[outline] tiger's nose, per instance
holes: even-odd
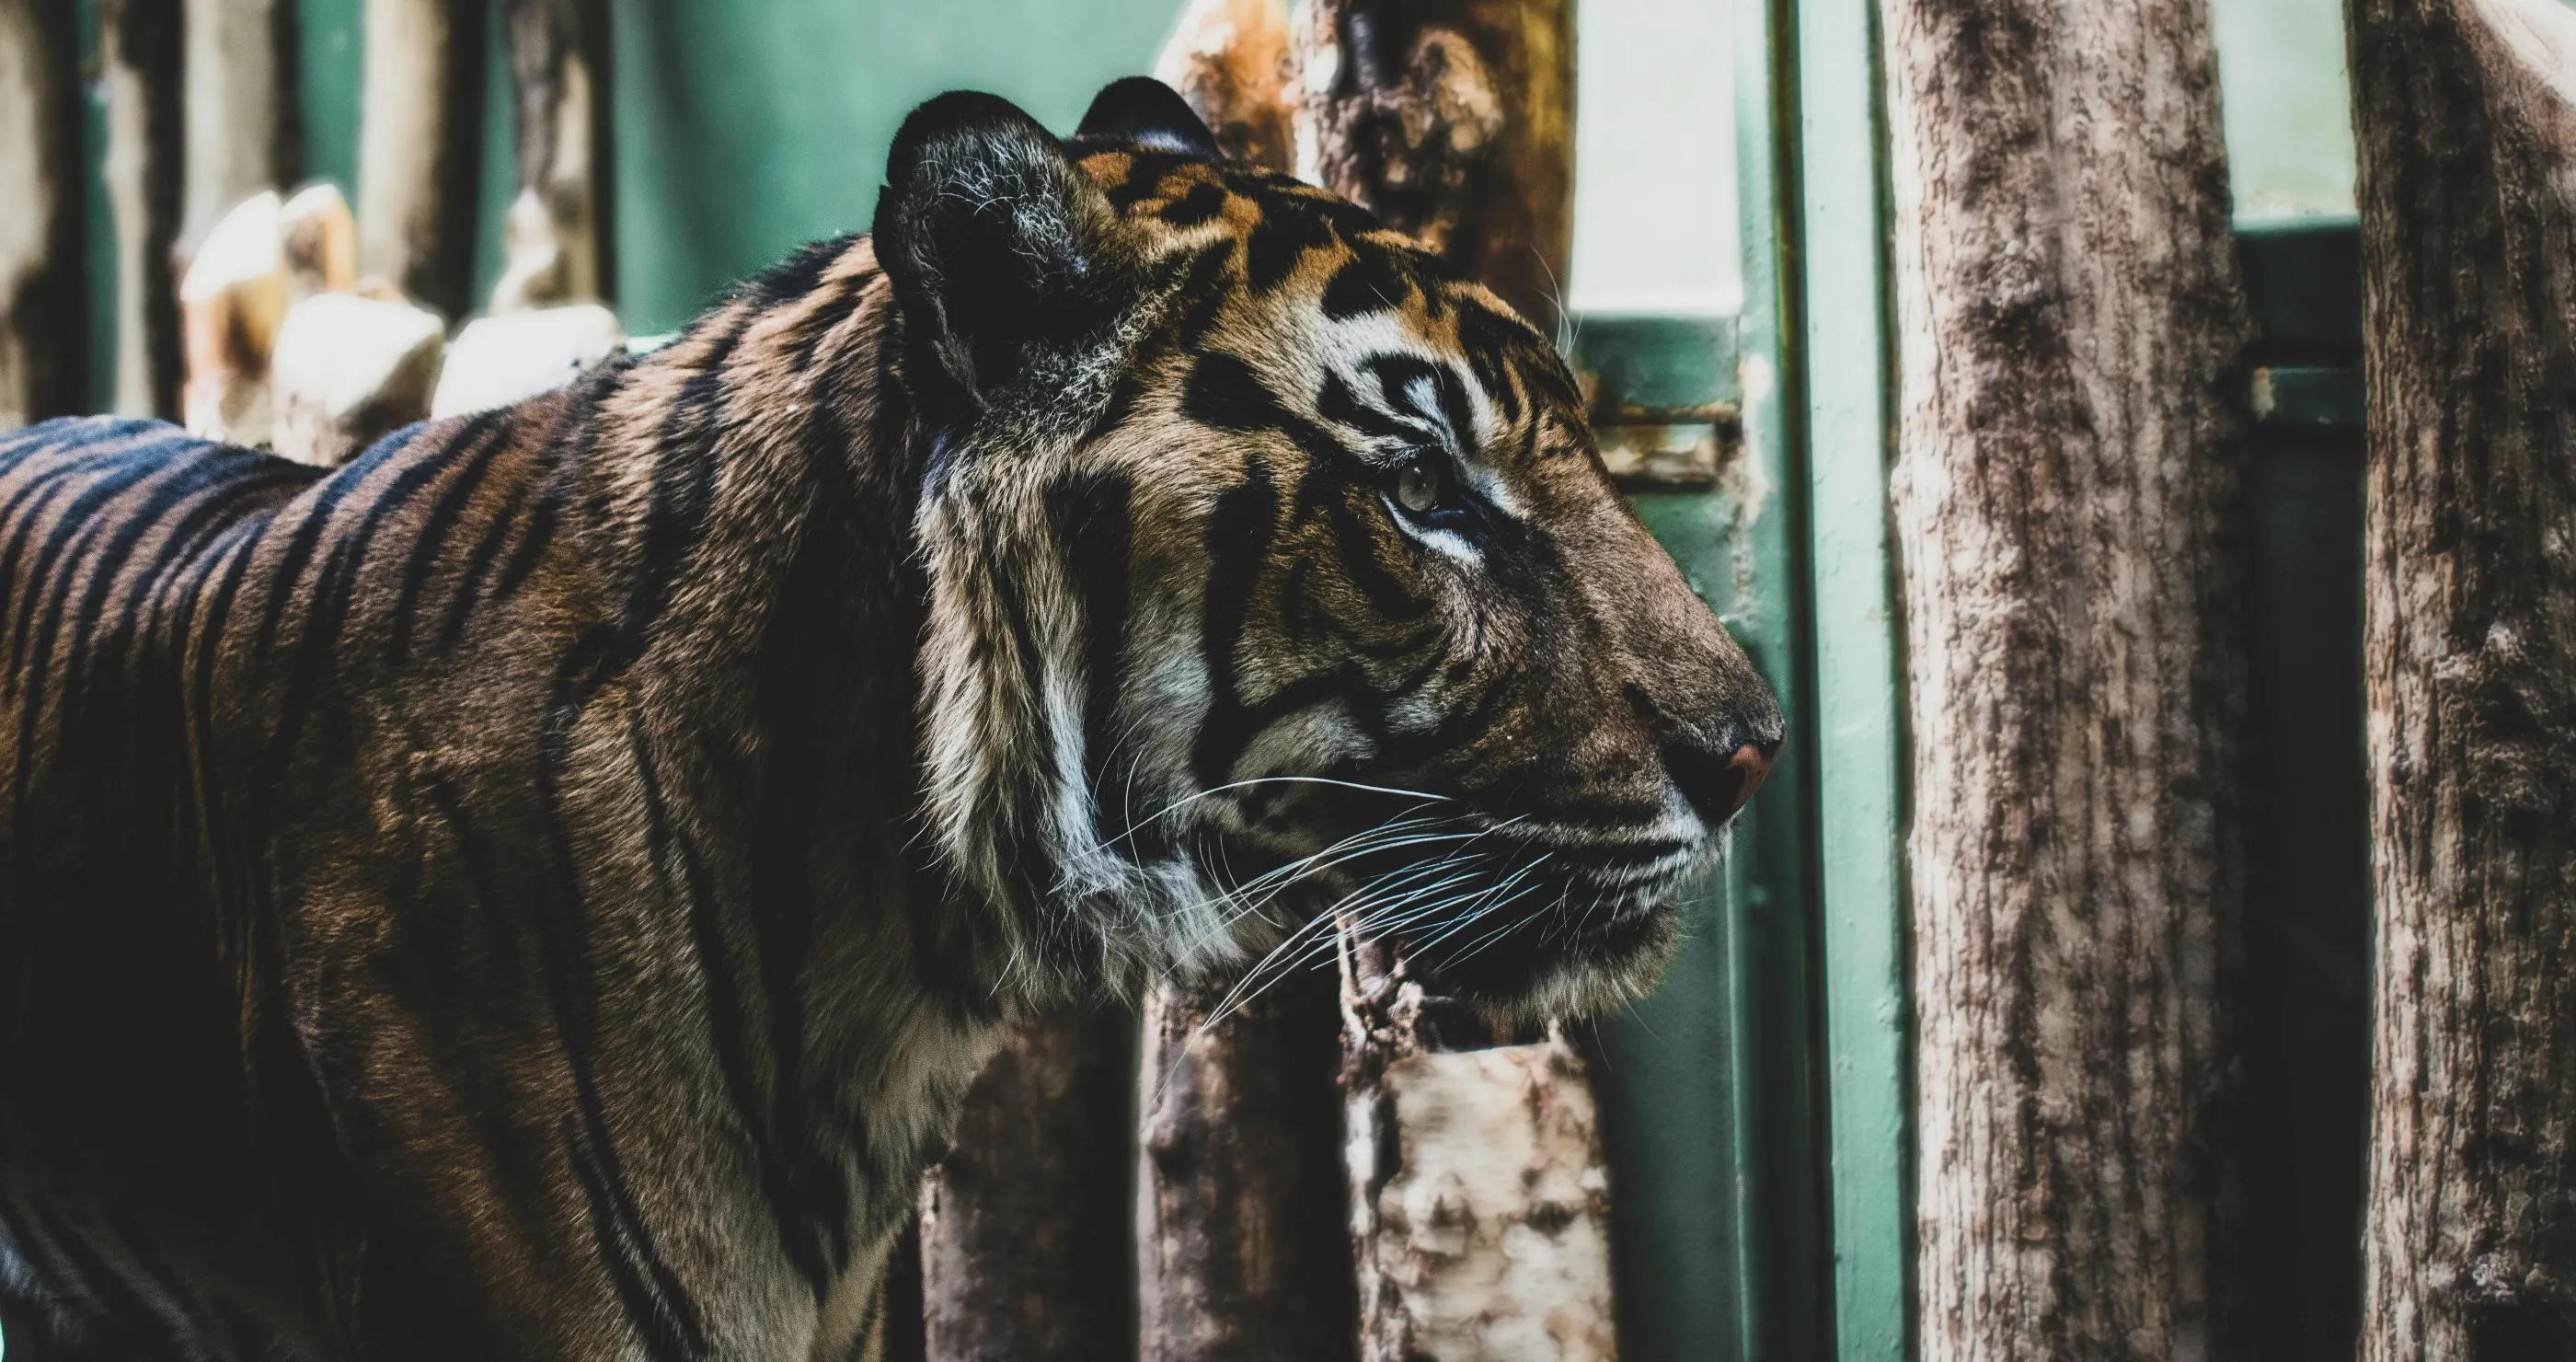
[[[1744,741],[1731,748],[1687,742],[1673,744],[1665,753],[1666,766],[1684,796],[1712,830],[1727,821],[1750,800],[1771,771],[1784,740],[1775,738],[1765,741]]]

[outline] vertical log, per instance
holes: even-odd
[[[2234,824],[2243,688],[2240,572],[2235,560],[2245,313],[2234,265],[2208,14],[2203,0],[1891,0],[1884,11],[1896,225],[1901,436],[1893,482],[1908,632],[1914,809],[1910,843],[1918,1023],[1920,1326],[1925,1359],[2156,1359],[2245,1356],[2225,1255],[2234,1238],[2225,1127],[2234,1069],[2224,1003],[2238,953],[2243,865]]]
[[[481,0],[366,0],[358,198],[360,272],[385,279],[414,299],[457,318],[469,311],[486,12]]]
[[[1285,0],[1190,0],[1155,65],[1154,76],[1180,93],[1208,125],[1227,156],[1284,171],[1292,166],[1292,135],[1287,87],[1291,64]]]
[[[1134,1355],[1129,1266],[1131,1119],[1129,1097],[1135,1037],[1126,1017],[1110,1012],[1064,1011],[1028,1024],[979,1077],[964,1103],[953,1152],[924,1182],[920,1231],[926,1350],[929,1362],[1114,1362]]]
[[[1300,75],[1294,85],[1298,174],[1353,199],[1485,283],[1544,331],[1556,331],[1570,257],[1573,106],[1573,5],[1563,0],[1306,0],[1295,22],[1294,47]]]
[[[1148,1001],[1138,1079],[1143,1115],[1136,1222],[1140,1358],[1145,1362],[1318,1362],[1351,1357],[1354,1343],[1353,1262],[1345,1227],[1335,1010],[1329,977],[1300,972],[1211,1024],[1225,990],[1165,986]]]
[[[0,201],[14,206],[0,216],[0,432],[80,409],[84,404],[87,313],[82,267],[83,195],[81,182],[79,61],[73,9],[50,0],[0,0]]]
[[[2576,428],[2576,17],[2546,0],[2356,0],[2351,6],[2365,289],[2367,483],[2365,672],[2377,918],[2373,1083],[2361,1357],[2378,1362],[2576,1357],[2576,925]]]
[[[181,12],[178,0],[100,0],[100,48],[108,98],[108,140],[104,172],[116,225],[117,331],[115,410],[124,415],[177,416],[182,363],[174,253],[180,215],[184,122],[181,100]]]
[[[517,117],[519,189],[507,215],[505,272],[496,284],[490,310],[496,314],[555,303],[593,300],[605,296],[608,75],[607,11],[603,0],[509,0],[508,25]]]
[[[292,36],[292,5],[285,0],[183,0],[181,22],[183,50],[184,178],[178,253],[183,266],[222,218],[250,195],[284,186],[295,174],[295,121],[285,53]]]

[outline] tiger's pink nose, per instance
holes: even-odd
[[[1736,749],[1727,762],[1726,770],[1736,783],[1728,810],[1728,817],[1740,811],[1750,800],[1771,771],[1783,740],[1774,740],[1765,744],[1747,743]]]

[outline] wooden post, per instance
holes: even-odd
[[[606,296],[608,56],[607,8],[601,0],[509,0],[508,20],[517,113],[519,188],[507,218],[506,263],[489,308],[495,314],[555,303],[593,300]]]
[[[979,1077],[965,1102],[952,1153],[924,1182],[920,1231],[926,1350],[929,1362],[1116,1362],[1134,1355],[1129,1233],[1135,1211],[1129,1181],[1132,1121],[1129,1101],[1134,1035],[1128,1018],[1113,1012],[1061,1011],[1028,1024]]]
[[[1530,1044],[1489,1047],[1482,1023],[1465,1008],[1432,992],[1385,943],[1359,939],[1346,928],[1339,939],[1344,1047],[1344,1133],[1354,1243],[1360,1362],[1480,1362],[1493,1358],[1541,1357],[1571,1362],[1613,1362],[1617,1355],[1609,1249],[1608,1179],[1588,1073],[1558,1035]]]
[[[1136,1219],[1140,1358],[1145,1362],[1321,1362],[1353,1356],[1355,1334],[1353,1258],[1346,1230],[1334,991],[1329,975],[1299,972],[1212,1023],[1226,990],[1164,987],[1147,1004],[1138,1086],[1143,1117]]]
[[[1298,175],[1344,194],[1439,252],[1551,335],[1557,329],[1570,257],[1573,111],[1573,4],[1564,0],[1306,0],[1296,21],[1294,44],[1299,72],[1294,88]]]
[[[2367,480],[2365,673],[2377,919],[2373,1084],[2361,1356],[2371,1362],[2487,1362],[2576,1356],[2576,881],[2576,429],[2576,16],[2545,0],[2357,0],[2350,6],[2365,294]]]
[[[181,101],[181,12],[178,0],[100,0],[100,48],[108,99],[108,141],[105,172],[117,235],[117,365],[114,408],[119,414],[177,417],[182,365],[174,249],[179,225],[184,123]]]
[[[0,432],[84,407],[87,315],[82,258],[83,234],[80,127],[79,57],[71,7],[48,0],[0,0],[0,201],[13,205],[0,216]]]
[[[222,218],[252,194],[285,186],[295,175],[296,143],[293,90],[284,77],[293,67],[284,57],[292,40],[293,6],[285,0],[182,0],[184,136],[182,211],[178,250],[183,266]]]
[[[367,0],[357,209],[360,273],[386,279],[412,298],[457,319],[469,311],[486,15],[482,0]]]
[[[1919,1325],[1925,1360],[2246,1357],[2227,1253],[2237,1244],[2226,1137],[2233,1067],[2227,1004],[2238,953],[2243,875],[2236,804],[2244,670],[2238,523],[2245,313],[2235,271],[2209,19],[2203,0],[1889,0],[1884,19],[1896,233],[1901,435],[1893,482],[1909,655],[1913,799],[1911,864],[1917,1017]]]
[[[1208,125],[1226,156],[1285,171],[1292,165],[1292,131],[1287,89],[1292,67],[1285,0],[1190,0],[1154,67],[1154,76],[1180,93]]]

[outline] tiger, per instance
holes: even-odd
[[[869,232],[812,245],[723,297],[670,343],[513,406],[407,427],[327,471],[133,419],[63,419],[0,438],[0,1329],[18,1358],[852,1358],[881,1327],[882,1269],[973,1078],[1011,1026],[1041,1009],[1244,967],[1339,923],[1401,941],[1451,992],[1500,1017],[1583,1012],[1649,989],[1679,931],[1673,901],[1775,763],[1785,731],[1774,693],[1613,487],[1557,350],[1495,296],[1342,197],[1236,161],[1169,89],[1138,77],[1105,88],[1069,139],[985,93],[939,95],[900,125]]]

